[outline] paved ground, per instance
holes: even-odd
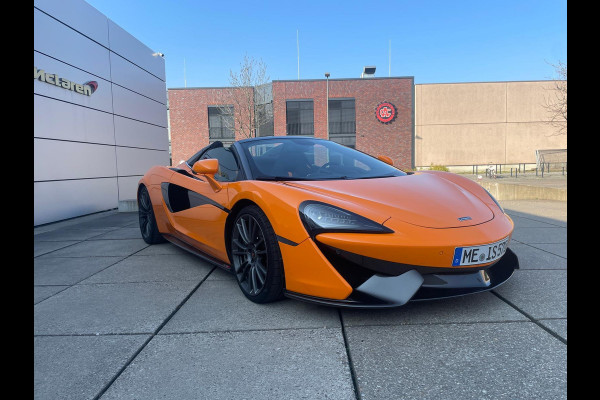
[[[413,303],[399,309],[374,311],[344,311],[287,300],[261,307],[246,300],[230,275],[169,244],[147,246],[140,237],[136,213],[111,212],[34,229],[34,394],[36,399],[388,399],[566,399],[567,319],[567,227],[566,203],[547,201],[504,201],[503,205],[517,224],[510,246],[520,258],[522,268],[504,285],[491,292],[449,300]]]

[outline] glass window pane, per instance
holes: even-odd
[[[314,135],[314,111],[313,113],[314,102],[311,100],[297,101],[291,100],[286,102],[286,117],[287,135]]]

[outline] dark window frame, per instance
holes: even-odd
[[[314,137],[314,99],[286,99],[286,135],[310,136]],[[291,118],[294,122],[289,122]],[[289,106],[293,104],[293,108]],[[310,118],[306,117],[310,114]],[[290,114],[297,114],[291,116]]]
[[[356,143],[356,99],[346,97],[344,98],[329,98],[328,107],[329,113],[328,117],[329,125],[329,139],[336,142],[355,149]]]
[[[234,114],[235,110],[233,105],[207,105],[207,111],[209,134],[209,142],[213,142],[218,140],[226,142],[235,141],[235,123]],[[218,118],[220,126],[211,126],[211,116],[215,116]],[[230,108],[230,113],[223,113],[225,108]],[[217,136],[212,133],[216,131],[220,131]],[[230,118],[230,122],[226,122],[224,118]]]

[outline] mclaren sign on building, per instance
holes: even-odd
[[[58,74],[54,74],[46,73],[45,71],[34,66],[34,79],[61,87],[65,89],[89,96],[91,96],[98,87],[98,83],[95,81],[88,81],[83,84],[79,84],[58,76]]]
[[[34,0],[34,226],[102,211],[114,209],[135,199],[139,178],[153,165],[169,165],[165,72],[165,60],[159,55],[83,0]]]

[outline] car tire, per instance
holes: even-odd
[[[263,211],[258,206],[250,205],[240,211],[232,225],[230,240],[231,258],[233,271],[241,290],[248,299],[256,303],[266,303],[275,301],[283,298],[284,280],[283,262],[277,238],[272,226]]]
[[[142,185],[138,193],[138,210],[140,229],[143,240],[149,244],[155,244],[162,243],[166,241],[158,229],[152,205],[150,197],[147,188]]]

